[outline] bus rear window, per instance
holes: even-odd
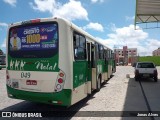
[[[47,57],[51,57],[58,53],[58,24],[54,22],[50,23],[43,23],[27,25],[23,26],[19,26],[11,28],[10,27],[9,34],[9,38],[8,47],[9,55],[11,55],[11,57],[19,58],[23,57],[28,58],[38,58]]]

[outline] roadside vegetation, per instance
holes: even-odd
[[[141,57],[143,56],[139,56],[138,61],[141,62],[147,61],[148,62],[153,62],[156,66],[160,66],[160,56],[145,56]]]

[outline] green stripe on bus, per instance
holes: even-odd
[[[8,55],[8,65],[7,70],[26,71],[42,71],[46,72],[50,71],[55,72],[59,72],[58,63],[58,55],[57,53],[54,57],[48,58],[12,58],[12,57]]]

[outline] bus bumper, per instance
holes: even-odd
[[[56,92],[51,93],[47,93],[33,92],[26,91],[14,89],[10,87],[7,84],[7,89],[8,97],[12,98],[25,100],[30,101],[43,103],[56,105],[63,106],[70,106],[71,104],[71,90],[69,89],[65,89],[60,92],[54,93]]]

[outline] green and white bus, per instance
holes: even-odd
[[[72,23],[64,19],[54,17],[56,18],[44,19],[39,19],[26,21],[15,23],[10,25],[8,30],[7,47],[7,52],[6,79],[6,83],[7,87],[8,97],[12,98],[44,103],[63,106],[70,106],[76,103],[84,98],[88,95],[92,93],[93,90],[99,91],[101,87],[101,83],[107,81],[115,70],[115,64],[114,55],[113,51],[106,46],[100,43],[93,37]]]

